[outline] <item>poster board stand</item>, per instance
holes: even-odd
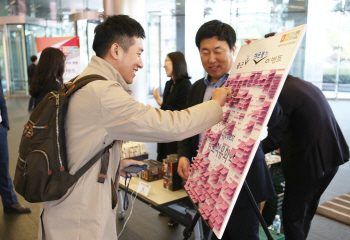
[[[202,217],[209,225],[217,237],[221,239],[228,223],[232,212],[257,151],[261,151],[259,147],[262,135],[262,131],[267,125],[292,64],[306,31],[306,25],[302,25],[279,33],[272,37],[259,39],[249,44],[242,45],[229,75],[224,86],[230,88],[233,94],[231,99],[223,107],[223,119],[203,133],[203,137],[199,143],[197,156],[193,158],[188,179],[184,186],[189,196],[194,203],[198,203],[198,210]],[[251,187],[263,191],[264,184],[259,183]],[[261,183],[267,180],[261,176]],[[266,192],[266,198],[273,194]]]
[[[261,224],[268,239],[269,240],[273,240],[273,237],[272,237],[270,232],[269,231],[265,221],[262,216],[255,200],[246,181],[244,181],[243,187],[248,195],[251,203],[257,216],[259,219],[259,221]],[[190,226],[186,227],[183,232],[184,240],[188,240],[191,236],[193,232],[195,226],[200,217],[200,215],[199,211],[197,211]],[[213,232],[211,229],[209,235],[208,239],[212,239],[211,238]]]

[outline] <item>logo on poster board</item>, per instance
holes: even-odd
[[[283,35],[280,41],[280,42],[284,42],[297,39],[300,33],[300,30],[296,31],[294,31],[290,33],[286,34]]]

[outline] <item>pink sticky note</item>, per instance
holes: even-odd
[[[208,223],[211,229],[215,228],[214,227],[214,224],[210,219],[209,217],[209,222]]]
[[[208,205],[207,210],[210,212],[212,212],[214,208],[214,206],[212,205]]]
[[[233,157],[234,157],[236,153],[236,149],[232,148],[230,152],[228,153]]]
[[[205,184],[202,185],[207,189],[211,186],[209,183],[207,183]]]
[[[217,198],[219,194],[213,193],[211,194],[210,194],[213,199],[216,199]]]
[[[226,215],[227,211],[227,208],[226,210],[222,210],[220,207],[219,209],[217,209],[219,214],[222,215]]]
[[[235,171],[239,174],[240,174],[244,171],[242,170],[244,169],[237,167],[233,169],[235,170],[233,171]]]
[[[229,188],[234,189],[238,186],[238,183],[234,181],[233,181],[229,184]]]
[[[209,204],[206,203],[202,204],[203,205],[199,208],[205,210],[206,210],[208,206],[208,205]]]
[[[226,193],[223,193],[223,195],[227,200],[231,200],[233,196],[230,195]]]
[[[234,168],[238,166],[234,163],[230,163],[229,166],[232,168]]]
[[[252,147],[253,146],[247,146],[243,148],[244,151],[249,152],[251,151]]]
[[[237,156],[235,156],[231,161],[232,163],[236,165],[239,161],[241,159]],[[235,165],[234,167],[236,167]]]
[[[204,202],[206,198],[205,195],[201,195],[199,198],[201,202]]]
[[[219,175],[217,174],[215,175],[211,175],[212,179],[214,180],[218,180]]]
[[[214,201],[219,204],[223,203],[224,199],[220,196]]]
[[[218,232],[221,228],[221,225],[215,222],[213,225],[213,226]]]
[[[224,168],[224,165],[221,164],[217,166],[216,169],[220,171],[220,170]]]
[[[215,218],[211,216],[209,216],[209,220],[214,224],[215,222]]]
[[[246,143],[242,141],[241,143],[237,145],[238,148],[242,148],[246,146]]]
[[[222,184],[222,188],[225,190],[229,187],[229,183],[226,181]]]
[[[224,220],[223,216],[219,215],[216,217],[215,218],[215,222],[218,224],[222,224],[222,223]]]
[[[218,216],[219,215],[217,209],[213,209],[212,213],[211,211],[211,216],[214,218]]]
[[[220,208],[224,210],[227,210],[229,206],[229,205],[225,200],[221,205],[220,203]]]
[[[255,141],[255,140],[251,138],[245,143],[249,146],[254,145]]]
[[[226,179],[227,175],[228,174],[222,174],[224,175],[220,175],[219,178],[220,180],[224,181]]]
[[[212,189],[213,193],[218,194],[220,193],[221,189],[213,189],[213,191]]]
[[[221,189],[222,184],[223,183],[219,182],[215,185],[215,189]]]
[[[254,126],[255,122],[254,121],[249,121],[249,123],[247,124],[244,124],[249,127]]]
[[[243,167],[247,164],[244,162],[241,162],[237,163],[237,166],[240,168],[245,168]]]
[[[253,127],[251,127],[243,129],[244,132],[251,132],[253,129]]]
[[[210,198],[209,201],[211,204],[215,204],[217,202],[212,198]]]

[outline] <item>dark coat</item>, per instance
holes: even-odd
[[[3,88],[0,80],[0,107],[2,120],[1,124],[6,128],[8,129],[10,128],[8,116],[7,110],[6,103],[3,92]]]
[[[258,148],[246,178],[246,180],[255,199],[257,203],[259,203],[272,197],[276,194],[275,193],[270,174],[265,160],[265,156],[263,152],[260,144]],[[178,146],[178,157],[186,157],[192,161],[192,157],[197,156],[198,144],[199,139],[199,135],[195,135],[180,142]],[[192,87],[190,93],[188,97],[188,103],[187,107],[191,107],[202,102],[206,88],[204,78],[195,82]],[[237,201],[236,206],[247,206],[251,205],[249,198],[243,188],[239,196]],[[271,117],[269,124],[273,125],[277,123],[280,119],[282,115],[279,105],[277,104],[273,113]]]
[[[36,66],[33,62],[30,66],[29,65],[27,69],[28,77],[28,83],[29,85],[31,81],[33,76],[34,76],[34,74]]]
[[[176,85],[171,78],[170,80],[166,82],[163,97],[163,102],[160,109],[165,110],[169,110],[173,111],[178,110],[182,110],[186,108],[186,104],[188,95],[190,91],[191,86],[191,82],[187,79],[183,79],[176,81]],[[158,161],[162,161],[167,155],[172,154],[177,154],[177,148],[178,142],[171,142],[169,143],[158,143],[157,150],[158,154],[157,159]]]
[[[280,148],[282,161],[282,169],[286,181],[295,182],[312,181],[321,178],[325,173],[349,160],[349,148],[340,129],[329,104],[321,90],[311,83],[292,76],[288,75],[278,100],[283,110],[283,118],[276,126],[268,129],[268,137],[262,141],[263,149],[265,153]]]

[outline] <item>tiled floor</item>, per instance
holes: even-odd
[[[158,216],[157,212],[149,206],[137,200],[136,200],[132,215],[119,240],[151,240],[155,239],[159,240],[178,239],[182,239],[182,232],[184,228],[181,225],[174,228],[167,228],[168,217]],[[23,204],[32,208],[33,213],[22,215],[13,215],[5,214],[0,209],[0,240],[32,240],[37,239],[39,204],[30,204],[26,202],[19,195],[19,201]],[[14,174],[19,142],[23,127],[29,115],[26,110],[28,102],[28,98],[9,98],[7,104],[11,127],[8,138],[10,158],[10,173],[12,177]],[[338,239],[340,240],[349,239],[350,233],[350,226],[316,215],[313,221],[308,239],[313,240],[331,240]],[[324,202],[338,196],[350,191],[349,177],[350,175],[350,163],[341,166],[338,173],[322,197],[320,202]],[[350,127],[349,123],[350,117],[350,101],[329,101],[332,107],[348,143],[350,143]],[[152,143],[146,146],[151,158],[156,158],[156,144]],[[117,226],[117,231],[120,232],[123,226],[124,221],[118,221]],[[129,209],[126,215],[128,217]],[[191,239],[195,239],[192,235]]]

